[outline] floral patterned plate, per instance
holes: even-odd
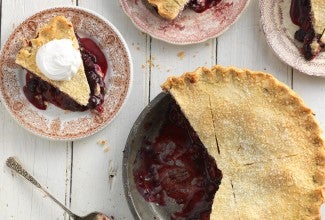
[[[0,57],[0,95],[2,102],[10,113],[17,121],[23,127],[35,134],[47,138],[57,140],[72,140],[87,137],[102,129],[111,122],[121,108],[129,93],[132,80],[132,64],[129,50],[124,40],[119,32],[111,23],[101,16],[91,11],[77,7],[61,7],[59,8],[53,8],[42,11],[30,17],[17,27],[11,35],[2,50]],[[61,110],[51,103],[45,111],[35,108],[26,98],[22,89],[25,84],[25,78],[26,72],[19,66],[15,62],[15,57],[22,45],[23,39],[29,39],[34,37],[37,27],[47,23],[53,16],[63,15],[72,22],[77,33],[83,36],[89,37],[96,41],[108,60],[109,68],[105,80],[108,91],[105,97],[103,113],[99,114],[90,111],[80,112],[73,112]]]
[[[169,43],[183,45],[188,44],[199,43],[218,36],[228,29],[239,17],[248,4],[250,0],[223,0],[215,6],[201,13],[197,13],[189,9],[185,9],[177,18],[171,21],[166,20],[160,17],[154,8],[147,3],[147,0],[119,0],[125,13],[129,16],[132,21],[139,29],[155,38],[165,41]]]
[[[298,30],[298,26],[294,25],[291,20],[290,15],[290,9],[291,1],[287,0],[259,0],[259,5],[261,13],[261,22],[264,34],[265,34],[266,40],[269,45],[280,59],[289,65],[297,70],[306,74],[325,77],[325,53],[320,53],[317,57],[310,61],[306,61],[302,55],[299,50],[303,45],[294,39],[294,33]]]

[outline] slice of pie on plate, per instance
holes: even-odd
[[[164,18],[169,20],[173,20],[174,19],[183,11],[185,7],[187,7],[198,13],[201,13],[209,9],[218,4],[221,0],[146,0],[157,9],[159,15]]]
[[[82,62],[77,72],[74,77],[69,80],[61,80],[59,81],[50,79],[41,72],[36,63],[36,55],[40,47],[53,40],[66,39],[70,39],[73,43],[73,48],[79,49],[79,45],[72,24],[66,18],[62,16],[58,16],[50,20],[50,22],[41,27],[38,31],[36,38],[30,40],[28,44],[21,49],[17,55],[16,59],[16,63],[18,64],[46,82],[59,90],[81,105],[86,106],[88,102],[90,95],[90,90],[85,73],[84,67]]]
[[[315,34],[315,35],[310,45],[311,49],[311,52],[314,58],[316,56],[325,49],[325,33],[324,35],[325,29],[325,1],[323,0],[310,0],[311,8],[311,15],[312,24]]]
[[[233,67],[227,68],[215,66],[210,69],[203,67],[191,72],[186,73],[179,77],[170,77],[162,86],[163,90],[171,94],[194,129],[223,174],[220,186],[214,197],[210,219],[320,219],[320,207],[324,200],[323,196],[325,164],[324,141],[321,135],[321,131],[312,112],[292,90],[269,74],[238,69]]]
[[[306,60],[310,60],[317,56],[319,53],[325,49],[325,0],[291,0],[290,16],[294,24],[298,25],[300,29],[295,33],[295,39],[303,43],[302,52]]]
[[[175,19],[178,15],[184,8],[189,1],[190,0],[148,0],[148,2],[157,8],[159,15],[163,17],[164,18],[171,20]]]
[[[323,35],[323,34],[325,27],[325,1],[321,0],[310,0],[311,4],[311,14],[312,20],[314,31],[315,29],[316,34],[321,35],[322,35],[322,42],[325,43],[325,35]]]

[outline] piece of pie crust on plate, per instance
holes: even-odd
[[[261,72],[253,72],[249,70],[243,70],[232,67],[226,68],[219,66],[215,66],[210,69],[203,67],[197,69],[193,72],[184,73],[181,77],[170,77],[162,86],[163,90],[171,94],[176,101],[212,157],[214,157],[218,167],[223,172],[223,178],[214,198],[210,219],[320,219],[320,207],[323,201],[325,155],[324,150],[324,142],[320,128],[316,121],[313,113],[292,90],[269,74]]]
[[[314,53],[321,52],[317,50],[322,50],[321,47],[324,47],[325,41],[325,1],[323,0],[310,0],[311,8],[311,18],[312,24],[316,37],[311,44],[312,52],[313,53]],[[318,35],[319,39],[316,39]]]
[[[70,39],[73,43],[73,47],[79,50],[79,44],[77,39],[75,33],[72,23],[62,16],[58,16],[53,18],[46,24],[41,27],[37,32],[36,38],[30,40],[29,43],[22,48],[17,55],[16,59],[16,63],[31,72],[36,76],[40,78],[44,81],[53,86],[63,93],[65,94],[78,103],[83,106],[87,106],[90,95],[90,88],[86,76],[83,63],[80,66],[76,75],[69,80],[64,80],[60,81],[52,80],[45,76],[40,70],[37,66],[36,61],[36,55],[40,47],[49,42],[56,39]]]
[[[325,50],[325,0],[291,0],[290,13],[291,19],[293,23],[299,26],[299,30],[295,32],[294,36],[296,40],[297,40],[303,44],[301,51],[304,56],[306,60],[311,60],[317,56],[321,52]]]
[[[178,15],[184,8],[189,1],[190,0],[148,0],[148,2],[152,5],[157,8],[158,14],[164,18],[171,20],[175,19]]]

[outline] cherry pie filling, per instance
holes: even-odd
[[[182,218],[189,219],[198,219],[209,220],[214,196],[219,187],[222,177],[222,173],[217,167],[215,160],[210,156],[193,129],[178,107],[176,103],[172,103],[169,107],[168,112],[158,135],[154,141],[149,141],[149,137],[145,137],[136,159],[133,174],[137,189],[146,201],[155,203],[163,206],[172,199],[181,206],[181,210],[172,214],[171,219],[178,219]],[[150,128],[151,125],[146,125]]]
[[[47,101],[62,109],[73,111],[84,111],[88,109],[94,109],[99,112],[103,111],[103,104],[106,91],[106,86],[104,80],[108,67],[108,65],[105,56],[96,43],[88,38],[81,38],[77,37],[79,42],[81,54],[85,70],[85,72],[91,92],[88,105],[86,106],[81,105],[65,94],[60,91],[31,72],[27,70],[26,79],[26,85],[22,88],[27,99],[37,108],[43,110],[47,109]]]
[[[325,46],[320,40],[322,35],[315,33],[312,23],[311,18],[311,9],[310,0],[292,0],[291,2],[290,15],[292,22],[298,26],[299,26],[299,30],[296,31],[294,36],[296,40],[304,44],[301,50],[301,51],[304,56],[306,60],[311,60],[321,52],[325,50]],[[317,48],[312,48],[312,44],[314,44],[316,47]],[[325,31],[325,26],[324,29]]]
[[[186,6],[198,13],[201,13],[214,6],[218,4],[222,0],[190,0]]]

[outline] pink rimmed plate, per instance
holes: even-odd
[[[137,28],[155,38],[174,44],[182,45],[199,43],[218,36],[228,29],[239,17],[248,4],[250,0],[223,0],[214,7],[201,13],[196,13],[189,9],[185,9],[177,18],[172,21],[169,21],[160,17],[154,8],[147,3],[147,0],[120,0],[120,2],[124,11],[130,18]]]
[[[325,77],[325,53],[320,53],[317,57],[310,61],[306,61],[302,55],[299,50],[303,45],[294,39],[294,33],[298,30],[298,26],[294,25],[291,20],[290,15],[290,9],[291,1],[287,0],[259,0],[259,5],[261,13],[261,22],[263,30],[268,44],[279,58],[286,63],[297,70],[306,74]]]
[[[132,64],[129,50],[123,38],[116,28],[108,21],[101,16],[91,11],[77,7],[60,7],[58,8],[53,8],[42,11],[30,17],[17,27],[10,36],[3,48],[0,57],[0,94],[3,103],[7,109],[20,125],[35,134],[47,138],[57,140],[73,140],[86,137],[91,135],[102,129],[112,121],[121,108],[129,93],[132,80]],[[29,39],[34,37],[37,28],[47,22],[53,17],[58,15],[62,15],[68,18],[72,22],[77,33],[83,36],[91,38],[97,43],[106,56],[109,66],[105,80],[108,91],[105,97],[103,113],[99,114],[90,111],[80,112],[75,112],[65,111],[49,103],[48,110],[40,110],[34,107],[26,98],[22,89],[25,84],[25,71],[15,63],[15,57],[22,45],[23,39]]]

